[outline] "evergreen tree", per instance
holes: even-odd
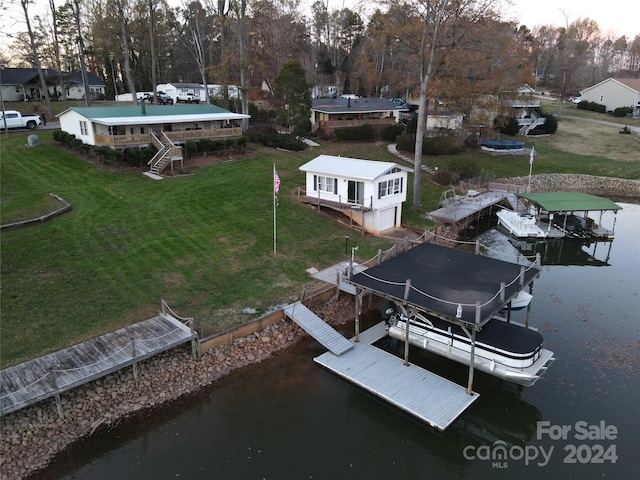
[[[306,79],[306,71],[298,61],[288,61],[283,66],[275,80],[275,96],[280,104],[280,111],[278,118],[282,125],[288,128],[289,132],[298,135],[302,135],[306,134],[310,131],[311,125],[310,117],[311,111],[311,95],[310,90],[311,86]]]

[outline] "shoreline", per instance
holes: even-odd
[[[259,364],[283,350],[295,345],[309,335],[289,319],[278,323],[250,336],[238,339],[231,345],[214,349],[206,353],[197,361],[192,358],[190,346],[181,346],[148,359],[138,364],[139,383],[137,388],[130,367],[61,394],[65,418],[58,417],[55,399],[51,398],[7,415],[0,420],[0,480],[18,480],[42,473],[57,457],[84,440],[103,431],[118,427],[121,423],[133,420],[138,415],[148,414],[155,408],[164,406],[215,385],[218,381],[240,369]],[[344,296],[324,302],[313,310],[330,324],[335,326],[344,324],[353,318],[353,299]]]
[[[198,361],[192,358],[189,346],[179,347],[139,363],[139,384],[136,388],[131,369],[127,368],[62,394],[62,400],[65,416],[61,419],[57,413],[55,399],[51,398],[3,417],[0,421],[0,480],[22,479],[43,472],[59,455],[86,439],[103,431],[112,429],[138,415],[149,414],[154,408],[166,405],[211,386],[236,370],[255,365],[300,342],[307,334],[292,321],[283,320],[277,324],[244,338],[237,339],[232,345],[218,348],[206,353]],[[579,191],[609,198],[622,202],[640,204],[640,180],[629,180],[587,175],[559,174],[545,174],[532,176],[532,191]],[[312,309],[331,325],[341,325],[353,319],[353,301],[350,297],[342,296],[326,302]],[[528,176],[496,180],[519,185],[528,185]]]

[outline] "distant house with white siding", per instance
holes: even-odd
[[[581,100],[585,101],[594,102],[606,106],[606,111],[612,111],[620,107],[632,107],[634,117],[640,116],[640,79],[635,79],[609,78],[581,91]]]
[[[390,162],[383,162],[326,155],[321,155],[303,165],[299,169],[306,173],[305,195],[300,199],[307,203],[340,211],[357,224],[366,232],[377,234],[386,230],[401,226],[402,205],[406,198],[408,173],[412,169]]]

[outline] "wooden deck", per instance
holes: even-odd
[[[360,334],[360,341],[356,343],[352,338],[353,348],[339,356],[329,352],[313,359],[319,364],[338,375],[437,429],[443,431],[471,405],[480,396],[474,392],[467,394],[466,389],[452,382],[415,365],[405,366],[403,360],[370,344],[386,335],[385,324],[382,322]]]
[[[471,196],[459,196],[455,198],[449,198],[442,207],[427,214],[438,221],[451,224],[462,223],[472,220],[476,216],[488,209],[501,202],[505,201],[513,205],[518,205],[515,194],[499,191],[490,191]]]
[[[340,290],[353,295],[356,293],[355,286],[347,282],[348,271],[350,262],[346,261],[334,265],[320,271],[311,271],[310,274],[316,279],[332,284],[337,285]],[[355,263],[353,265],[353,274],[359,273],[366,270],[366,266]]]
[[[195,336],[190,327],[168,314],[162,314],[158,316],[73,346],[0,371],[0,415],[4,415],[36,403],[56,395],[59,400],[59,394],[123,368],[192,340]]]

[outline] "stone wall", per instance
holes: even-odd
[[[55,456],[76,442],[105,429],[110,429],[138,414],[196,392],[240,368],[261,362],[281,350],[293,345],[307,335],[293,322],[284,320],[248,337],[238,339],[231,345],[208,351],[198,362],[192,359],[190,345],[177,348],[146,360],[138,364],[139,383],[136,388],[131,367],[85,385],[61,394],[64,413],[63,420],[58,416],[55,399],[51,398],[3,417],[0,424],[0,480],[21,479],[47,466]],[[346,296],[327,301],[315,309],[324,320],[333,325],[343,324],[354,317],[353,299]]]

